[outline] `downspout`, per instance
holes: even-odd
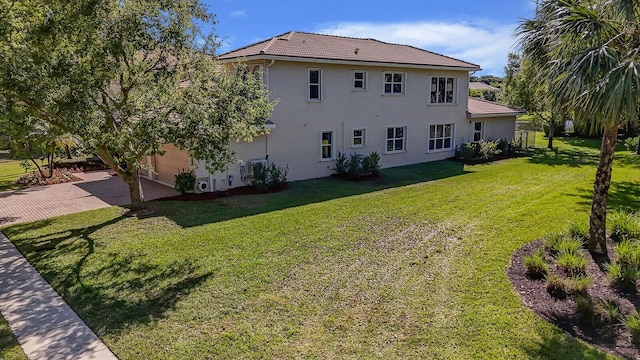
[[[266,75],[266,85],[268,90],[270,91],[270,86],[269,82],[270,78],[269,73],[269,68],[275,63],[275,59],[272,59],[270,63],[266,66],[265,77]]]
[[[269,69],[275,62],[275,59],[272,59],[270,63],[266,66],[265,74],[266,78],[266,82],[267,90],[270,91],[270,87],[269,80],[270,80]],[[269,136],[268,132],[265,136],[265,158],[268,159],[269,150],[268,145],[268,136]]]

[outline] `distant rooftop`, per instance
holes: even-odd
[[[483,90],[500,91],[501,89],[489,85],[482,82],[471,82],[469,83],[469,87],[470,89],[479,90]]]
[[[319,60],[343,62],[360,62],[386,64],[410,65],[422,67],[436,67],[457,69],[469,71],[477,71],[481,69],[478,65],[463,61],[408,45],[392,44],[373,39],[356,38],[317,34],[291,31],[251,45],[218,56],[219,60],[231,60],[241,58],[261,58],[271,59],[284,58],[290,60]]]
[[[515,116],[524,114],[525,110],[515,107],[508,106],[493,102],[476,98],[469,97],[468,102],[468,117],[472,118],[493,117]]]

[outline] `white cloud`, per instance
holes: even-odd
[[[411,45],[480,65],[484,69],[480,74],[491,74],[499,76],[503,75],[503,68],[507,61],[507,54],[514,50],[515,39],[513,34],[517,24],[496,24],[488,22],[463,22],[423,21],[421,22],[386,23],[349,22],[332,24],[321,27],[317,32],[335,35],[366,38],[373,38],[387,42]]]
[[[230,18],[242,18],[247,16],[247,13],[243,10],[238,10],[231,12],[229,15]]]

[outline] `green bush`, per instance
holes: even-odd
[[[543,244],[546,249],[553,253],[557,253],[558,252],[560,248],[560,244],[564,239],[562,235],[560,234],[547,234],[543,239]]]
[[[592,299],[589,295],[585,293],[576,294],[574,298],[576,305],[576,312],[590,319],[595,313],[594,304]]]
[[[610,300],[605,302],[600,300],[596,302],[595,312],[598,316],[598,320],[602,323],[609,324],[615,324],[619,322],[622,318],[622,314],[620,309],[618,305],[614,302]]]
[[[553,296],[566,295],[566,287],[565,280],[556,274],[551,273],[546,276],[546,288],[549,294]]]
[[[635,288],[640,275],[637,268],[630,266],[618,263],[611,263],[606,265],[605,270],[607,274],[612,280],[614,284],[622,287],[631,289]]]
[[[614,242],[618,242],[624,239],[640,239],[640,219],[637,215],[621,209],[612,212],[608,217],[608,225],[611,230],[611,237]]]
[[[258,191],[264,192],[273,189],[281,188],[286,184],[288,171],[288,166],[278,166],[274,162],[267,166],[260,163],[255,163],[252,168],[253,174],[252,183]]]
[[[362,177],[371,175],[375,176],[379,175],[379,171],[380,167],[379,163],[380,157],[377,152],[371,152],[369,155],[365,156],[354,153],[348,156],[345,154],[339,153],[336,159],[336,164],[334,170],[339,177],[355,180]]]
[[[542,248],[535,251],[532,255],[524,257],[524,264],[527,269],[530,276],[537,277],[541,277],[547,274],[549,267],[544,258],[545,254],[544,250]]]
[[[586,294],[588,287],[592,284],[592,279],[588,275],[584,274],[578,274],[570,277],[570,286],[573,293],[580,294]]]
[[[183,169],[179,174],[175,175],[174,189],[179,192],[183,194],[191,192],[195,189],[195,185],[196,179],[193,170],[187,171]]]
[[[563,237],[561,241],[557,245],[555,250],[559,253],[566,253],[578,255],[582,255],[583,251],[584,243],[577,238],[570,238],[568,239]]]
[[[584,273],[586,269],[587,263],[587,259],[581,254],[569,251],[562,251],[557,254],[557,265],[569,274],[575,275]]]
[[[568,235],[572,238],[577,239],[583,243],[589,240],[589,229],[588,224],[579,223],[575,222],[570,222],[568,228]]]
[[[479,158],[479,144],[475,143],[463,143],[457,148],[456,153],[456,157],[466,160],[473,160]]]
[[[498,150],[498,143],[494,141],[481,141],[480,144],[480,157],[484,159],[491,159],[496,155],[500,154],[501,152],[499,148]]]
[[[623,265],[628,266],[634,267],[640,270],[640,247],[636,244],[629,241],[625,239],[614,245],[614,253],[616,253],[618,257],[618,262]]]
[[[640,136],[636,136],[638,137],[631,137],[626,139],[625,143],[625,147],[626,147],[628,151],[635,152],[637,151],[638,145],[640,141]]]
[[[629,315],[624,318],[624,323],[629,329],[632,335],[636,340],[640,338],[640,314],[636,311],[633,312],[633,313]]]

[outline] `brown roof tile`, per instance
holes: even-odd
[[[525,114],[525,110],[518,108],[504,105],[497,103],[470,97],[468,100],[468,109],[467,114],[470,118],[493,117],[513,116]]]
[[[220,55],[218,59],[229,60],[244,57],[279,57],[357,62],[383,63],[452,68],[459,68],[467,70],[481,70],[478,65],[466,62],[411,46],[388,43],[373,39],[368,39],[334,36],[291,31],[287,33]]]

